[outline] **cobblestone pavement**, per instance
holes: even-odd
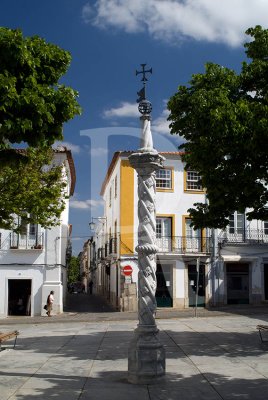
[[[127,378],[128,364],[128,350],[137,322],[137,312],[126,313],[114,311],[100,295],[73,294],[68,296],[65,312],[52,318],[42,317],[9,317],[0,320],[1,331],[6,332],[17,329],[20,333],[14,350],[13,339],[3,345],[3,349],[0,353],[0,400],[138,400],[256,400],[268,398],[268,344],[261,342],[255,325],[268,323],[267,306],[254,307],[250,306],[226,307],[212,310],[198,309],[196,316],[194,309],[185,310],[159,309],[156,314],[160,340],[166,351],[166,375],[160,382],[147,385],[134,385],[129,383]]]
[[[15,350],[12,346],[14,341],[7,342],[0,354],[0,400],[9,400],[134,400],[262,400],[268,398],[268,345],[261,343],[256,327],[260,323],[267,323],[268,317],[262,314],[253,314],[246,316],[225,314],[224,316],[163,319],[158,320],[159,338],[165,349],[166,355],[166,375],[160,382],[146,385],[135,385],[128,383],[127,375],[128,367],[128,350],[137,322],[131,320],[91,322],[69,322],[64,318],[60,321],[55,318],[51,324],[52,318],[43,319],[43,323],[22,324],[16,323],[12,329],[18,329],[20,333]],[[11,328],[9,325],[1,325],[2,333]]]
[[[77,322],[108,321],[137,320],[137,312],[119,312],[114,310],[103,296],[92,294],[94,295],[85,294],[79,293],[81,294],[68,294],[65,308],[63,313],[59,315],[55,315],[51,318],[38,316],[33,317],[11,316],[6,318],[0,319],[0,325],[26,324],[66,322]],[[235,306],[235,305],[209,309],[199,308],[196,310],[192,308],[180,310],[175,310],[171,308],[161,308],[157,309],[156,318],[157,320],[178,318],[195,317],[207,317],[241,315],[268,315],[268,304],[258,306],[244,305]]]

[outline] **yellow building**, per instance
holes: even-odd
[[[208,292],[206,293],[205,271],[210,259],[210,240],[207,236],[205,231],[194,231],[190,225],[190,220],[187,211],[195,202],[205,202],[205,193],[200,185],[198,175],[193,171],[185,171],[180,152],[159,153],[165,157],[164,168],[156,173],[156,236],[159,249],[157,256],[157,285],[156,296],[158,307],[171,307],[182,308],[195,305],[196,300],[194,286],[196,282],[196,262],[199,257],[201,261],[200,276],[203,280],[202,286],[199,290],[198,302],[202,305],[208,301]],[[130,152],[116,152],[109,167],[101,189],[101,194],[104,200],[104,217],[95,236],[97,276],[95,285],[98,291],[107,296],[108,300],[119,310],[135,310],[137,306],[137,290],[136,286],[138,273],[136,248],[137,242],[138,214],[137,179],[136,171],[130,166],[128,159]],[[125,275],[124,269],[128,265],[132,271],[131,275]]]
[[[170,307],[179,309],[198,306],[214,306],[238,304],[259,304],[268,302],[268,221],[246,220],[246,213],[233,212],[229,219],[229,224],[225,230],[194,230],[187,210],[198,202],[206,202],[206,195],[200,183],[200,178],[195,171],[186,170],[180,152],[160,152],[165,159],[163,168],[156,173],[156,243],[159,250],[157,254],[157,283],[156,298],[158,307]],[[115,152],[100,191],[104,201],[104,214],[93,241],[96,250],[92,256],[92,265],[95,272],[95,289],[106,296],[110,303],[120,310],[137,310],[137,288],[138,274],[136,246],[137,246],[138,212],[137,173],[130,165],[128,159],[132,152]],[[132,271],[131,275],[125,275],[124,267]]]

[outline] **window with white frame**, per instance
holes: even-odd
[[[268,221],[264,221],[264,234],[267,235],[268,235]]]
[[[245,227],[245,214],[243,213],[235,212],[229,216],[229,233],[232,234],[236,233],[240,234],[244,233]]]
[[[14,232],[16,231],[11,232],[10,243],[11,248],[31,249],[36,248],[42,248],[43,244],[42,239],[42,233],[38,232],[38,225],[33,223],[29,223],[27,216],[19,218],[17,221],[19,229],[19,232]]]
[[[157,217],[156,220],[156,241],[160,252],[163,251],[170,251],[172,247],[172,218],[170,217]]]
[[[161,169],[156,171],[156,188],[159,189],[172,189],[172,171],[171,169],[165,168],[166,169]]]
[[[27,219],[25,219],[22,217],[19,222],[20,228],[20,233],[22,236],[26,236],[28,235],[31,237],[36,236],[37,232],[37,224],[29,223],[28,223]]]
[[[186,173],[186,190],[202,191],[203,189],[201,182],[201,177],[198,172],[190,170],[187,170]]]
[[[166,237],[171,237],[171,233],[172,221],[171,217],[157,217],[156,220],[156,236],[157,238]]]
[[[186,232],[186,237],[189,238],[201,238],[202,231],[200,230],[202,229],[194,229],[193,225],[192,227],[192,222],[191,218],[186,218],[185,222],[186,226],[185,228]]]
[[[194,229],[191,218],[186,218],[185,221],[185,229],[186,237],[184,238],[184,242],[185,246],[188,251],[200,251],[202,248],[202,230],[200,229]]]

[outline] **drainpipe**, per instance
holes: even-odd
[[[200,267],[200,257],[198,257],[196,261],[196,270],[197,274],[196,285],[195,304],[195,317],[197,317],[197,309],[198,301],[199,287],[199,283]]]
[[[215,232],[215,228],[212,228],[211,231],[212,246],[211,251],[211,274],[212,294],[212,302],[213,306],[216,306],[216,244]],[[218,291],[220,289],[218,288],[217,288]]]

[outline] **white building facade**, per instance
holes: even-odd
[[[43,307],[51,290],[55,291],[54,298],[53,313],[56,314],[63,312],[63,307],[65,299],[67,284],[67,266],[71,253],[71,246],[70,241],[71,227],[69,224],[69,201],[67,198],[65,210],[61,213],[60,224],[50,229],[44,229],[38,225],[30,224],[26,225],[20,234],[6,230],[0,230],[0,318],[4,318],[12,315],[22,315],[27,316],[44,315],[45,311]],[[75,170],[72,156],[70,151],[63,147],[55,149],[54,158],[54,163],[62,166],[63,179],[65,179],[67,184],[66,191],[69,196],[73,194],[75,183]]]
[[[184,308],[198,306],[217,306],[227,304],[259,304],[268,300],[268,224],[262,221],[247,222],[244,215],[235,213],[230,218],[230,224],[224,232],[207,230],[194,230],[191,226],[191,220],[187,211],[195,202],[206,202],[206,194],[199,182],[199,177],[195,171],[186,171],[179,152],[159,153],[165,157],[164,166],[156,175],[156,237],[159,250],[157,254],[157,281],[156,298],[158,307]],[[94,238],[95,251],[91,258],[91,268],[94,272],[94,286],[96,290],[106,296],[110,303],[120,311],[137,309],[137,281],[138,273],[136,248],[137,244],[138,214],[137,175],[135,171],[130,165],[128,159],[130,152],[116,152],[103,182],[101,193],[105,204],[104,212]],[[130,275],[125,275],[124,266],[133,271]]]

